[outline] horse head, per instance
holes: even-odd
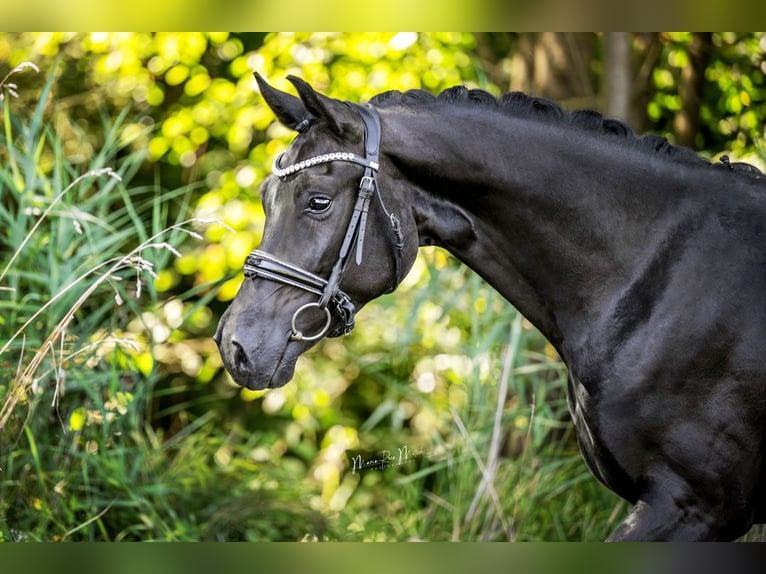
[[[215,336],[225,368],[236,382],[251,389],[277,388],[291,380],[298,357],[325,336],[339,336],[353,329],[355,313],[367,302],[395,288],[414,261],[418,245],[415,220],[406,206],[403,193],[390,193],[401,183],[385,174],[394,170],[388,165],[380,150],[380,120],[376,110],[322,96],[300,78],[289,77],[300,97],[276,90],[255,74],[264,99],[282,124],[299,133],[286,152],[277,157],[272,174],[265,180],[260,193],[266,216],[262,243],[245,261],[245,278],[236,297],[221,319]]]

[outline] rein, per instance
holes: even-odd
[[[379,116],[372,106],[360,106],[346,103],[360,114],[365,130],[365,157],[349,152],[333,152],[306,159],[286,167],[281,167],[280,162],[284,153],[275,159],[272,171],[275,176],[282,180],[300,171],[320,164],[338,161],[354,163],[364,167],[364,172],[360,181],[356,202],[337,259],[327,280],[298,266],[258,249],[253,250],[246,259],[244,267],[245,277],[251,279],[262,278],[300,289],[319,296],[319,301],[305,304],[296,310],[292,318],[290,339],[294,341],[315,341],[329,332],[334,314],[339,320],[339,326],[328,335],[334,337],[350,333],[354,326],[355,308],[349,296],[339,288],[349,261],[352,246],[356,241],[355,262],[361,265],[368,213],[372,197],[376,196],[391,225],[396,238],[394,257],[396,279],[392,289],[399,283],[401,271],[401,251],[403,244],[399,220],[387,210],[380,195],[378,186],[379,154],[381,127]],[[313,335],[304,335],[297,327],[297,317],[310,308],[325,312],[326,320],[321,330]]]

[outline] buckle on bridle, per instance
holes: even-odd
[[[376,185],[376,178],[372,175],[366,175],[361,178],[360,182],[359,187],[360,192],[364,192],[365,196],[369,196],[375,191]]]

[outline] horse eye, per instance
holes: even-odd
[[[322,213],[326,211],[330,206],[333,201],[329,198],[321,196],[317,196],[309,199],[308,206],[309,210],[313,213]]]

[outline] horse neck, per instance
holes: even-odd
[[[681,195],[677,189],[666,190],[657,185],[661,178],[647,176],[647,159],[619,144],[609,144],[605,138],[490,112],[461,112],[442,118],[417,111],[394,117],[386,134],[390,158],[411,186],[414,197],[410,199],[421,243],[441,245],[478,273],[533,322],[554,345],[560,345],[566,331],[581,329],[602,306],[603,300],[628,280],[647,247],[647,223],[652,221],[652,230],[673,225]],[[665,162],[650,158],[656,170]]]

